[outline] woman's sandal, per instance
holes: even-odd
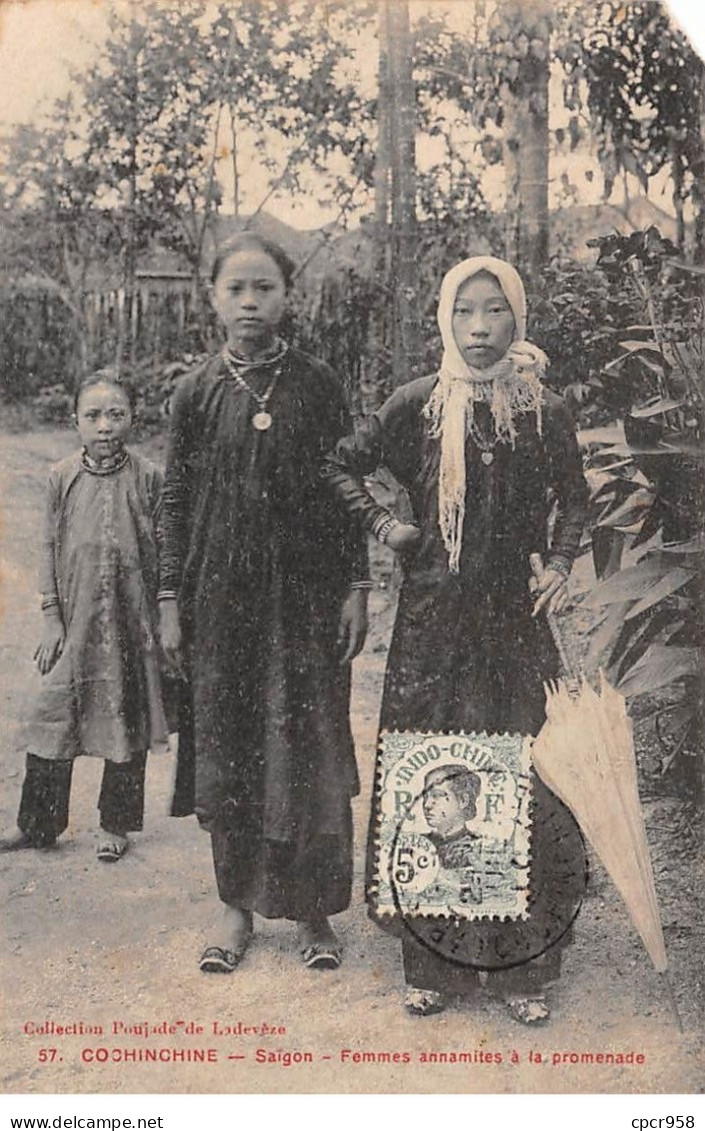
[[[302,962],[307,969],[326,970],[334,970],[339,968],[342,962],[342,947],[327,920],[322,925],[300,924],[299,929],[302,936],[300,940],[300,951]]]
[[[551,1012],[544,995],[538,995],[534,997],[512,998],[507,1000],[506,1004],[511,1017],[524,1025],[533,1026],[544,1024],[550,1019]]]
[[[404,1000],[404,1006],[408,1013],[415,1016],[427,1016],[442,1012],[445,1008],[445,1000],[440,992],[432,990],[409,987],[406,992]]]
[[[340,946],[333,943],[313,943],[303,948],[301,954],[303,964],[310,969],[322,969],[333,970],[339,968],[342,962],[342,952]]]
[[[127,838],[108,838],[100,842],[96,851],[97,859],[103,862],[113,863],[118,861],[125,855],[128,850],[129,844]]]
[[[199,963],[199,969],[206,973],[219,973],[230,974],[236,969],[243,958],[248,944],[244,944],[236,949],[227,949],[216,946],[209,946],[203,951]]]
[[[251,942],[253,931],[253,922],[251,912],[246,919],[242,932],[232,947],[226,948],[215,945],[209,946],[204,950],[199,961],[200,972],[229,974],[233,972],[242,961]]]

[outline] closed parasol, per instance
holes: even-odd
[[[631,722],[627,714],[624,697],[610,685],[601,671],[597,690],[582,676],[573,676],[555,616],[546,614],[568,678],[546,684],[546,721],[532,748],[532,762],[543,781],[569,808],[618,889],[656,970],[665,975],[668,965],[644,821],[638,791],[636,765]],[[670,985],[666,979],[676,1018],[681,1023]],[[532,554],[532,567],[535,573],[540,565]]]

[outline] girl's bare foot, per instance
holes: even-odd
[[[342,957],[342,946],[325,916],[321,916],[313,919],[298,921],[298,927],[299,945],[303,964],[311,969],[336,969],[341,965]]]
[[[243,958],[253,935],[253,917],[251,912],[241,908],[225,905],[219,922],[211,933],[212,942],[206,948],[200,958],[199,967],[203,972],[214,973],[232,973]]]

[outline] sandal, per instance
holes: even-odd
[[[118,861],[124,856],[128,849],[129,845],[127,838],[115,838],[100,842],[96,852],[98,860],[104,862],[113,863]]]
[[[301,954],[303,964],[310,969],[326,969],[331,970],[339,968],[342,962],[342,954],[340,946],[334,943],[313,943],[303,948]]]
[[[404,1000],[405,1009],[413,1016],[427,1016],[442,1012],[445,1008],[445,1002],[441,993],[433,990],[408,987]]]
[[[253,932],[253,920],[250,912],[243,912],[244,918],[242,926],[237,930],[235,940],[231,947],[223,947],[216,945],[208,946],[203,952],[199,961],[199,969],[203,972],[228,974],[232,973],[243,960],[252,938]]]
[[[199,963],[199,968],[202,972],[230,974],[236,969],[244,956],[247,946],[247,942],[243,942],[243,944],[235,949],[228,949],[217,946],[209,946],[203,951]]]
[[[545,997],[541,994],[534,997],[508,999],[506,1003],[509,1013],[514,1020],[529,1026],[537,1026],[545,1023],[550,1019],[551,1013]]]
[[[308,969],[329,970],[338,969],[342,962],[342,947],[326,918],[315,922],[306,921],[299,921],[299,937],[301,960]]]

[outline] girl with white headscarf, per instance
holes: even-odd
[[[581,537],[587,493],[572,421],[561,399],[542,385],[549,359],[526,338],[526,298],[521,279],[510,263],[490,257],[474,257],[458,264],[442,279],[438,315],[444,351],[438,372],[398,388],[382,407],[328,456],[323,474],[349,513],[355,515],[363,528],[401,554],[404,574],[387,666],[381,714],[381,730],[415,732],[472,732],[537,734],[544,720],[544,680],[558,674],[558,659],[542,610],[558,611],[565,602],[565,585]],[[479,966],[494,971],[489,976],[517,1019],[530,1024],[548,1018],[545,988],[559,974],[561,952],[584,880],[584,853],[578,827],[553,795],[535,779],[531,885],[535,889],[526,921],[466,920],[457,945],[468,961],[450,964],[433,944],[433,916],[411,925],[399,915],[377,920],[401,935],[409,1011],[424,1014],[441,1010],[447,994],[471,990]],[[380,465],[386,465],[408,494],[414,523],[401,522],[372,498],[363,481]],[[566,928],[550,946],[536,947],[534,939],[551,936],[547,924],[565,920]],[[373,863],[378,816],[374,799],[368,858]],[[529,557],[538,553],[547,566],[533,579]],[[556,855],[573,878],[574,882],[558,884]],[[561,825],[561,852],[555,853],[549,831]],[[376,892],[368,879],[368,903],[375,918]],[[549,546],[549,515],[555,501],[555,513]],[[500,955],[512,952],[519,960],[503,963]]]

